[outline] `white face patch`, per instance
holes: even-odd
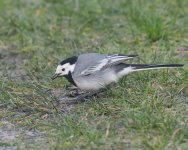
[[[69,63],[67,63],[63,65],[59,65],[57,66],[55,74],[59,74],[59,76],[68,75],[69,71],[72,72],[74,71],[75,65],[75,64],[70,65],[72,64]]]

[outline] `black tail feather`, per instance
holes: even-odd
[[[139,57],[139,55],[133,54],[126,55],[122,54],[118,54],[118,56],[125,56],[134,58],[135,57]]]
[[[160,68],[171,68],[178,67],[182,67],[185,65],[181,64],[130,64],[130,66],[137,70],[141,69],[145,70],[144,69],[148,70],[146,69],[151,69],[154,68],[152,69],[157,68],[155,69]]]

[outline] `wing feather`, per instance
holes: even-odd
[[[114,55],[109,55],[107,56],[103,59],[98,62],[94,65],[89,67],[81,72],[81,76],[82,75],[86,76],[94,73],[101,70],[111,66],[114,65],[118,64],[125,61],[126,60],[131,59],[135,57],[138,57],[138,55],[126,55],[116,54],[112,54]]]

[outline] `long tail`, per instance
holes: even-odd
[[[184,65],[182,64],[128,64],[120,63],[122,64],[118,64],[116,67],[117,74],[119,78],[123,77],[123,76],[128,74],[132,72],[144,70],[156,69],[165,68],[172,68],[181,67]]]
[[[134,72],[135,71],[146,70],[154,69],[167,68],[171,68],[182,67],[185,65],[181,64],[130,64],[130,65]]]

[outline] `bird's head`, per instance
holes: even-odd
[[[72,73],[74,70],[76,64],[77,58],[77,56],[73,56],[73,57],[68,58],[62,61],[57,67],[55,73],[52,77],[52,79],[54,79],[58,77],[65,76],[66,76]]]

